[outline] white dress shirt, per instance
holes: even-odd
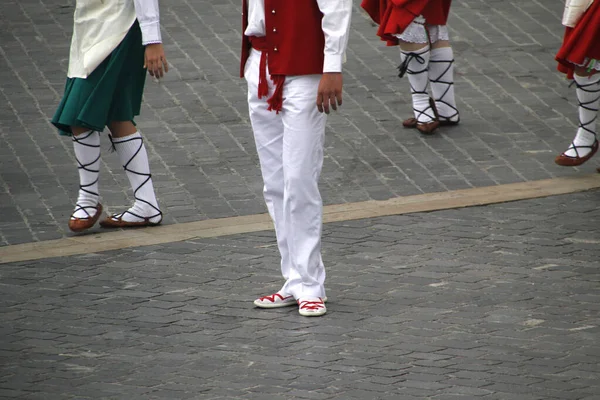
[[[76,0],[76,6],[74,14],[74,27],[71,43],[68,74],[68,78],[87,78],[112,52],[123,40],[137,18],[142,32],[142,44],[161,43],[158,0]]]
[[[322,26],[325,38],[324,61],[323,72],[342,72],[342,65],[345,60],[345,53],[348,41],[350,24],[352,11],[352,0],[316,0],[319,8],[323,15]],[[246,31],[244,32],[246,36],[266,36],[265,19],[264,0],[248,0],[248,25]],[[288,1],[299,1],[297,0],[285,0]]]

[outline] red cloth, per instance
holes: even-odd
[[[575,67],[575,64],[582,65],[586,59],[595,59],[600,60],[600,0],[595,0],[574,28],[566,28],[562,46],[556,55],[556,59],[559,63],[558,68],[559,71],[567,74],[568,78],[572,80]]]
[[[323,73],[325,39],[321,24],[322,15],[316,0],[288,0],[284,1],[274,0],[265,0],[265,19],[266,37],[250,38],[244,34],[248,24],[247,0],[243,0],[242,29],[243,34],[241,55],[240,76],[244,76],[245,67],[251,48],[254,47],[262,52],[261,59],[259,83],[259,98],[267,94],[266,67],[268,61],[268,68],[276,87],[275,92],[268,100],[270,110],[280,111],[283,103],[283,84],[287,75],[310,75]]]
[[[269,71],[274,75],[300,75],[323,74],[325,39],[321,24],[322,16],[316,0],[287,1],[271,0],[265,0],[265,23],[266,27],[265,46],[267,53]],[[250,39],[243,34],[240,76],[242,77],[251,46]],[[246,30],[248,24],[247,15],[247,0],[243,0],[242,33]]]
[[[379,24],[377,35],[389,45],[397,45],[399,42],[395,35],[402,33],[417,16],[422,15],[425,19],[427,24],[436,25],[446,25],[448,19],[451,0],[363,0],[361,6],[369,15],[375,23]]]
[[[259,69],[258,98],[260,99],[268,95],[268,85],[266,73],[267,67],[267,61],[268,45],[265,37],[249,37],[252,47],[257,50],[261,51],[261,55]],[[278,113],[281,109],[283,104],[283,85],[285,81],[285,75],[276,75],[272,74],[271,77],[275,85],[275,89],[273,95],[266,102],[269,104],[268,111],[274,110]]]

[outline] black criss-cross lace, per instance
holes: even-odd
[[[399,72],[398,76],[402,79],[406,74],[411,75],[428,74],[428,66],[425,59],[421,56],[426,52],[419,53],[402,51],[402,53],[405,57],[402,63],[398,67]],[[430,105],[423,110],[418,110],[413,107],[413,109],[417,114],[416,119],[418,122],[423,115],[427,117],[431,120],[436,120],[435,111],[432,106],[430,101]],[[429,97],[426,84],[423,91],[417,91],[409,80],[409,86],[410,84],[412,94],[423,94]],[[409,65],[412,60],[416,60],[416,62],[424,66],[423,69],[416,71],[409,68]]]
[[[97,174],[95,180],[90,183],[79,185],[79,190],[94,196],[99,196],[99,194],[88,189],[90,187],[96,184],[99,179],[99,170],[89,168],[99,160],[101,156],[99,151],[98,153],[98,157],[94,160],[86,164],[82,163],[77,157],[77,153],[75,153],[75,158],[78,164],[78,169],[82,169]],[[93,218],[97,211],[97,206],[83,206],[77,203],[75,209],[72,215],[72,218],[78,211],[82,211],[86,213],[88,217],[78,218],[79,219],[86,219]],[[100,148],[100,145],[94,145],[83,142],[96,132],[92,130],[88,132],[85,136],[79,137],[76,135],[72,135],[72,140],[79,145],[91,148]],[[88,209],[93,209],[93,214],[88,213]]]
[[[448,65],[438,77],[429,76],[430,83],[446,85],[446,88],[443,93],[439,98],[435,98],[435,103],[441,103],[453,110],[453,114],[449,116],[439,116],[439,110],[436,110],[438,119],[442,119],[446,121],[451,121],[453,117],[458,117],[459,113],[457,108],[449,103],[444,99],[454,84],[453,80],[449,82],[442,79],[451,68],[455,61],[454,59],[448,60],[434,60],[430,59],[429,62],[441,64],[442,63],[447,63]]]
[[[158,216],[162,221],[162,212],[158,208],[148,201],[137,196],[137,192],[151,180],[151,174],[137,171],[129,168],[129,165],[139,153],[142,149],[143,145],[143,138],[141,137],[130,138],[116,142],[113,139],[112,135],[109,135],[113,149],[116,150],[116,145],[124,144],[133,141],[138,141],[139,145],[132,157],[123,166],[124,170],[137,175],[147,177],[134,191],[134,200],[142,202],[153,208],[157,212],[154,215],[147,217],[142,216],[128,210],[122,213],[113,215],[112,219],[121,219],[125,213],[127,213],[142,220],[150,221]]]
[[[581,121],[581,117],[578,127],[591,134],[594,135],[595,141],[590,145],[576,145],[573,141],[567,150],[563,155],[572,158],[582,158],[586,156],[580,156],[579,149],[588,149],[592,152],[597,145],[596,132],[588,127],[596,122],[597,119],[598,109],[591,106],[591,105],[600,101],[600,82],[597,81],[589,84],[581,84],[574,80],[573,82],[576,86],[578,90],[581,90],[587,93],[597,93],[598,95],[593,100],[586,102],[582,102],[578,100],[579,107],[593,112],[594,117],[590,120],[586,122]],[[574,150],[576,155],[575,157],[565,154],[570,150]],[[597,87],[594,89],[591,87]]]

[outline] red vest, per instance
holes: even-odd
[[[269,72],[273,75],[298,75],[323,74],[323,68],[325,40],[321,25],[322,15],[316,0],[265,0],[265,20],[266,36],[263,42],[267,55]],[[244,69],[251,47],[250,39],[243,34],[240,77],[243,77]],[[243,0],[242,33],[246,30],[248,23],[247,8],[247,0]]]
[[[422,15],[428,24],[435,25],[445,25],[448,19],[451,0],[362,0],[361,7],[369,14],[373,21],[380,25],[377,34],[390,45],[397,45],[399,41],[394,35],[402,33],[417,16]]]

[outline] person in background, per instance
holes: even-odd
[[[567,25],[562,45],[556,56],[559,71],[566,74],[569,79],[574,79],[579,107],[579,126],[575,136],[567,150],[556,157],[555,162],[561,166],[578,166],[590,159],[598,150],[596,123],[600,102],[600,38],[600,1],[584,0],[586,1],[568,1],[563,20],[563,24]]]
[[[454,55],[449,39],[449,33],[446,25],[452,0],[363,0],[361,6],[379,26],[377,35],[389,45],[400,45],[401,62],[399,68],[401,77],[407,74],[411,90],[414,116],[402,122],[405,128],[415,128],[423,134],[432,134],[440,126],[457,125],[460,120],[455,98],[454,85]],[[431,88],[432,97],[428,94]]]
[[[162,215],[154,192],[146,149],[141,135],[134,123],[134,117],[139,115],[147,70],[152,77],[160,78],[169,70],[161,39],[158,0],[105,0],[91,1],[77,0],[74,15],[74,27],[71,43],[68,72],[64,95],[52,120],[61,133],[72,137],[79,173],[80,187],[75,209],[69,220],[69,228],[76,233],[92,227],[102,214],[103,208],[99,201],[100,134],[107,126],[110,131],[109,136],[129,179],[135,198],[133,206],[126,211],[106,217],[100,224],[107,228],[158,225],[162,220]]]
[[[326,313],[325,270],[321,255],[322,201],[318,186],[323,160],[326,115],[342,104],[342,65],[348,40],[353,0],[305,0],[299,1],[243,0],[243,31],[241,66],[241,76],[247,80],[249,114],[259,158],[264,185],[264,196],[268,210],[274,222],[281,261],[281,272],[286,282],[278,292],[258,299],[253,303],[260,308],[273,308],[297,305],[302,316],[320,316]]]

